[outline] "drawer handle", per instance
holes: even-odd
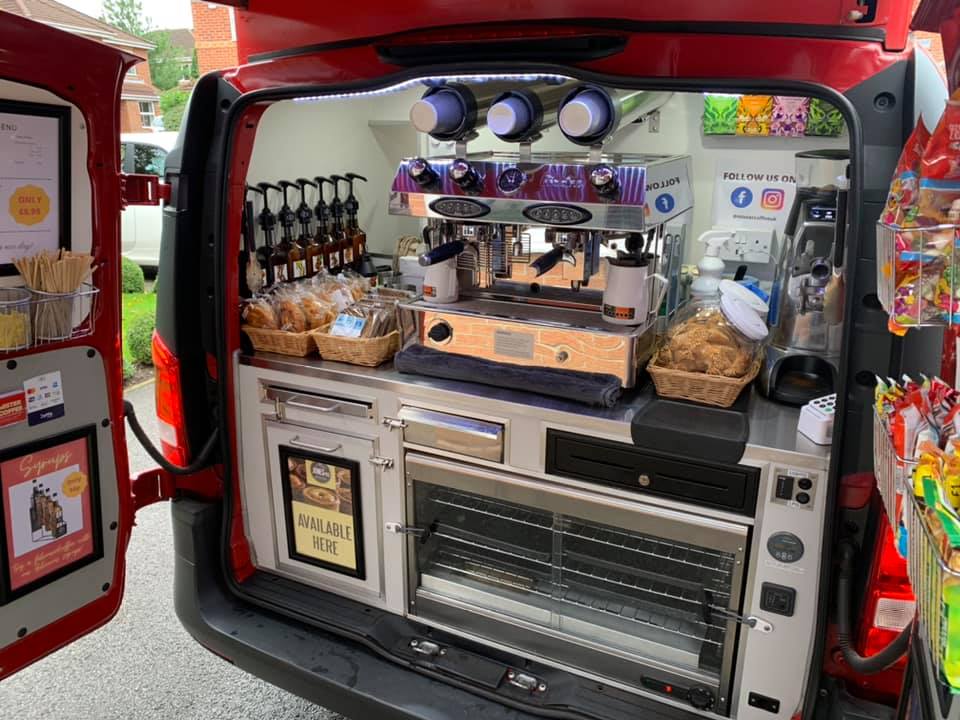
[[[327,406],[321,406],[308,403],[299,402],[294,400],[287,400],[284,404],[294,407],[317,411],[326,413],[334,411],[341,407],[341,402],[335,402]]]
[[[647,474],[641,474],[638,479],[638,482],[641,487],[649,487],[651,484],[651,477]]]
[[[320,452],[331,453],[335,452],[341,449],[341,444],[337,444],[331,447],[327,447],[316,445],[300,440],[298,435],[289,440],[289,444],[295,446]]]

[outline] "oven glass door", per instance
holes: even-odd
[[[651,675],[668,682],[674,677],[713,686],[721,696],[728,685],[737,626],[729,614],[740,610],[748,527],[568,489],[552,488],[542,482],[412,453],[405,458],[408,480],[413,479],[413,511],[417,527],[429,530],[426,536],[412,541],[416,562],[412,586],[417,588],[419,615],[435,612],[454,623],[458,616],[443,605],[476,612],[513,628],[503,636],[512,645],[523,629],[543,632],[555,639],[536,643],[544,655],[562,660],[564,642],[595,648],[593,656],[574,651],[570,658],[598,657],[597,672],[608,666],[638,682],[641,676],[635,671],[623,672],[624,662],[603,662],[604,654],[627,658],[661,672]]]

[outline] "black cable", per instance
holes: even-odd
[[[856,672],[862,674],[872,674],[885,670],[906,654],[909,648],[913,625],[912,620],[889,645],[874,655],[867,657],[860,656],[852,646],[849,617],[852,591],[851,577],[855,550],[850,542],[842,542],[839,549],[839,574],[837,582],[837,641],[849,666]]]
[[[196,458],[188,466],[180,466],[170,463],[156,447],[149,438],[137,419],[134,407],[130,401],[124,400],[124,413],[136,438],[154,461],[158,463],[164,470],[173,474],[182,475],[193,474],[207,465],[210,456],[216,446],[218,431],[216,427]]]

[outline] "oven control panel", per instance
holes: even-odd
[[[771,489],[771,502],[797,509],[812,510],[816,494],[817,474],[810,471],[784,467],[774,467],[773,472],[773,481]]]

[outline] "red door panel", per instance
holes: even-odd
[[[719,25],[728,29],[743,24],[743,32],[761,32],[756,26],[771,26],[761,31],[777,35],[777,26],[793,28],[812,37],[822,36],[824,27],[839,31],[873,30],[891,50],[903,49],[912,6],[911,0],[847,0],[810,0],[801,3],[760,0],[735,0],[731,2],[703,2],[699,0],[678,0],[668,3],[640,2],[626,3],[621,0],[528,0],[508,4],[441,0],[368,0],[346,12],[324,3],[308,3],[297,0],[249,0],[237,16],[238,47],[241,61],[258,54],[329,43],[389,36],[420,29],[508,22],[514,25],[550,21],[595,21],[599,25],[637,30],[665,28],[678,33],[684,25],[709,31]]]
[[[18,430],[23,447],[53,443],[73,433],[65,427],[70,418],[82,416],[84,391],[96,393],[96,415],[87,417],[84,437],[96,438],[89,457],[98,457],[95,505],[89,527],[101,528],[96,583],[93,596],[71,597],[65,590],[81,573],[89,573],[93,563],[74,570],[68,565],[41,588],[25,587],[15,599],[11,591],[0,607],[0,680],[105,623],[119,609],[124,583],[124,557],[133,519],[123,420],[119,290],[119,214],[121,207],[119,175],[119,100],[121,83],[127,69],[137,58],[108,46],[7,13],[0,13],[0,80],[46,90],[57,97],[57,104],[75,106],[82,115],[82,126],[72,121],[71,147],[86,141],[88,153],[81,164],[74,155],[71,176],[87,172],[91,188],[90,227],[100,301],[92,314],[95,322],[93,333],[83,339],[51,343],[22,352],[0,352],[0,361],[8,372],[63,360],[63,388],[67,410],[64,420]],[[11,429],[0,440],[3,453],[8,449]],[[0,95],[17,93],[0,87]],[[4,494],[0,501],[14,502]]]

